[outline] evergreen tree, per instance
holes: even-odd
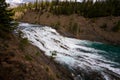
[[[12,18],[11,17],[12,15],[11,10],[8,10],[8,6],[5,1],[6,0],[0,0],[0,33],[1,31],[4,32],[2,31],[6,32],[10,32],[14,29],[13,24],[12,22],[11,24]]]

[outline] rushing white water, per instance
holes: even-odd
[[[113,64],[119,65],[119,63],[116,63],[111,61],[107,59],[103,56],[97,53],[106,53],[106,51],[100,50],[93,48],[84,46],[83,44],[91,44],[91,42],[89,41],[82,40],[70,38],[64,37],[59,34],[56,30],[46,26],[44,27],[43,27],[39,25],[35,25],[24,23],[20,23],[19,26],[18,30],[19,29],[24,33],[24,37],[27,37],[28,39],[31,43],[39,48],[44,51],[46,55],[50,56],[53,54],[51,53],[56,53],[55,60],[61,63],[61,64],[65,64],[74,69],[81,70],[79,71],[84,71],[84,73],[89,75],[90,73],[94,72],[99,73],[102,77],[103,75],[102,80],[114,80],[112,79],[116,80],[120,79],[120,68],[118,67],[113,67]],[[92,79],[95,80],[100,80],[102,79]],[[114,78],[114,76],[116,77],[117,75],[117,78]],[[81,80],[83,79],[79,79],[77,80]],[[82,75],[80,74],[79,74],[80,76]]]

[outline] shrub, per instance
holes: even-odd
[[[60,22],[58,21],[57,23],[53,24],[50,25],[57,30],[60,28]]]
[[[57,55],[57,51],[52,51],[51,54],[52,52],[51,56],[53,57]]]
[[[25,55],[25,59],[29,61],[32,61],[33,60],[31,56],[29,55]]]
[[[57,56],[57,51],[52,51],[50,52],[51,54],[50,58],[52,59],[56,58],[54,57]]]
[[[49,18],[50,16],[50,14],[48,14],[47,13],[46,18]]]
[[[120,30],[120,21],[118,21],[112,29],[113,32],[119,32]]]
[[[78,35],[80,31],[80,27],[79,27],[78,23],[74,22],[74,23],[70,21],[69,24],[69,29],[68,30],[72,33]]]
[[[5,39],[10,39],[10,38],[9,34],[2,30],[0,30],[0,38]]]
[[[106,30],[107,26],[107,24],[105,22],[104,24],[99,27],[103,29]]]
[[[38,52],[37,51],[36,56],[39,56],[40,54],[40,52]]]
[[[23,34],[24,33],[20,30],[18,30],[18,37],[21,38],[22,38]]]
[[[56,77],[60,79],[60,75],[58,74],[56,74]]]
[[[48,73],[50,70],[48,66],[45,67],[45,68]]]
[[[21,50],[24,50],[25,46],[27,46],[29,42],[27,38],[23,38],[20,40],[19,47]]]

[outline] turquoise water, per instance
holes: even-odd
[[[120,63],[120,45],[114,45],[106,44],[95,42],[89,42],[87,43],[83,43],[84,46],[94,48],[95,49],[105,51],[103,52],[98,52],[98,54],[102,55],[106,58],[114,62]]]
[[[98,42],[87,41],[85,40],[81,40],[73,38],[69,38],[61,36],[57,31],[49,27],[45,26],[46,27],[42,27],[39,25],[35,25],[26,23],[22,23],[19,25],[19,29],[24,33],[24,36],[22,37],[27,37],[28,39],[31,43],[39,48],[40,48],[40,50],[44,51],[47,56],[51,56],[51,52],[56,51],[57,53],[57,55],[55,57],[55,61],[59,62],[64,65],[64,64],[68,66],[72,73],[74,72],[75,78],[78,78],[74,80],[120,80],[120,45],[116,46],[102,43]]]

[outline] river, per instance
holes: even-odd
[[[24,35],[23,37],[27,37],[31,44],[32,44],[44,51],[47,56],[54,56],[55,61],[59,62],[61,64],[65,65],[71,70],[71,74],[74,76],[74,80],[120,80],[120,45],[116,46],[111,45],[98,42],[93,42],[85,40],[80,40],[78,39],[65,37],[59,34],[56,30],[51,28],[52,27],[37,25],[25,23],[19,23],[18,29],[22,31]]]

